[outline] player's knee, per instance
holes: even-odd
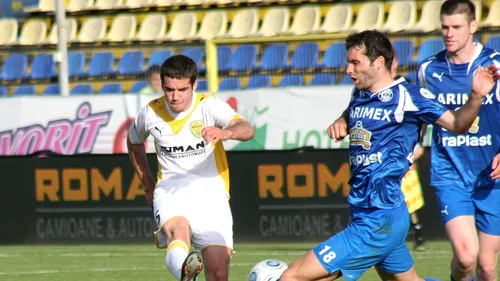
[[[301,279],[299,275],[298,276],[298,272],[293,265],[292,263],[291,266],[284,271],[279,279],[279,281],[300,281]]]
[[[220,266],[218,265],[214,267],[208,268],[207,267],[206,273],[207,277],[206,280],[209,281],[228,281],[228,269],[221,264]]]
[[[472,247],[466,248],[468,247],[462,247],[461,249],[457,249],[455,255],[455,260],[459,269],[463,272],[468,272],[473,271],[476,265],[477,258],[478,256],[478,250]]]
[[[166,234],[169,239],[169,241],[174,240],[185,240],[190,237],[190,225],[188,220],[184,217],[176,217],[169,219],[163,226],[163,232]]]
[[[497,276],[497,267],[496,260],[488,259],[489,260],[483,259],[479,259],[478,266],[478,274],[483,277],[482,280],[496,280]]]

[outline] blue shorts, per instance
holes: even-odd
[[[487,234],[499,236],[500,232],[500,182],[493,186],[477,187],[473,190],[469,190],[463,186],[452,184],[440,186],[435,186],[441,218],[443,225],[452,219],[459,216],[474,216],[477,228],[482,232]]]
[[[362,274],[372,266],[377,266],[389,273],[402,273],[408,271],[413,265],[413,261],[409,252],[406,246],[406,238],[410,224],[408,211],[405,203],[400,207],[389,210],[375,209],[377,208],[366,209],[350,206],[351,221],[346,229],[316,246],[313,250],[317,258],[326,270],[330,273],[341,271],[344,279],[351,281],[360,278]]]

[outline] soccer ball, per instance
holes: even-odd
[[[278,281],[281,275],[288,267],[286,263],[282,261],[274,259],[268,259],[258,263],[252,268],[247,281]]]

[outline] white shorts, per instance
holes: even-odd
[[[167,238],[161,230],[162,226],[171,218],[178,216],[185,217],[189,222],[191,229],[191,241],[195,249],[200,250],[209,245],[218,245],[227,247],[232,249],[233,245],[233,220],[227,195],[222,192],[209,192],[206,187],[202,188],[190,187],[186,188],[168,189],[160,188],[156,188],[154,192],[154,214],[158,229],[155,233],[156,242],[158,248],[166,248],[169,242]]]

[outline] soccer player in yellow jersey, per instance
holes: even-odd
[[[130,159],[145,189],[147,202],[153,209],[158,228],[155,235],[158,248],[166,248],[165,264],[170,271],[179,281],[194,281],[204,267],[206,281],[227,281],[233,243],[232,216],[229,204],[229,175],[226,155],[221,141],[231,139],[243,141],[251,139],[254,135],[253,127],[226,103],[212,95],[204,95],[196,93],[197,81],[197,66],[194,61],[183,55],[169,57],[161,66],[161,79],[164,96],[157,98],[141,109],[130,128],[127,142]],[[143,144],[150,135],[154,138],[158,165],[157,181],[153,178],[147,163],[146,151]],[[190,253],[191,243],[196,250]]]

